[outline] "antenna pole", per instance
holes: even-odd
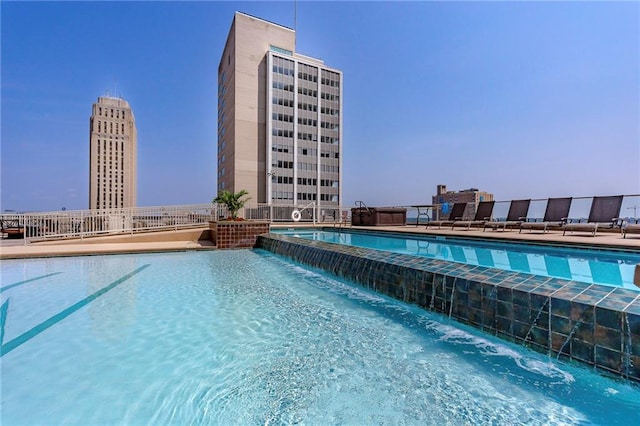
[[[294,31],[296,34],[296,36],[294,38],[294,52],[296,47],[297,31],[297,0],[294,0]]]

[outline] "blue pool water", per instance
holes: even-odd
[[[582,282],[609,285],[640,291],[633,283],[635,265],[640,264],[640,253],[534,245],[517,243],[506,243],[490,241],[465,240],[452,238],[403,235],[390,236],[372,233],[357,233],[326,231],[304,230],[277,230],[272,232],[308,239],[428,257],[455,262],[482,266]]]
[[[443,424],[640,424],[640,389],[493,338],[439,316],[368,291],[315,270],[308,270],[262,250],[223,251],[2,261],[1,268],[2,371],[1,420],[2,425],[33,424],[209,424],[387,424],[410,425]]]

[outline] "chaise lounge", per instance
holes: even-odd
[[[515,200],[511,201],[508,213],[505,221],[489,221],[485,223],[483,231],[489,228],[496,230],[501,228],[504,232],[508,228],[513,228],[517,227],[525,220],[530,204],[531,199],[526,199],[522,200]]]
[[[464,227],[468,230],[473,226],[483,226],[486,222],[490,220],[495,202],[496,201],[480,201],[478,205],[474,219],[470,221],[456,221],[452,223],[452,230],[456,227]]]
[[[640,219],[635,219],[636,222],[634,223],[627,222],[622,228],[623,238],[626,238],[627,233],[636,234],[640,234]]]
[[[567,223],[564,227],[563,236],[568,231],[572,232],[576,231],[591,232],[594,237],[599,229],[606,228],[610,229],[620,225],[619,215],[623,198],[621,194],[620,196],[597,196],[593,197],[589,216],[586,222]]]
[[[454,203],[450,213],[448,219],[432,221],[428,221],[425,228],[429,228],[430,225],[438,226],[439,229],[444,225],[448,226],[452,225],[456,221],[458,221],[462,219],[467,204],[466,202]]]
[[[542,230],[544,235],[549,227],[557,227],[559,228],[563,226],[567,223],[569,212],[572,200],[572,197],[566,197],[562,198],[549,198],[547,204],[542,222],[529,221],[525,220],[520,225],[520,234],[523,229],[536,230]]]

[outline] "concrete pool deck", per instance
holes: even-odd
[[[196,228],[192,230],[166,231],[132,235],[95,237],[83,240],[68,240],[33,242],[25,244],[23,240],[0,239],[0,259],[109,254],[116,254],[217,249],[216,245],[209,240],[207,235],[203,235],[204,228]],[[549,231],[544,234],[540,232],[496,231],[490,230],[484,231],[476,229],[467,230],[444,228],[432,228],[426,229],[424,225],[388,226],[376,226],[338,227],[331,223],[316,224],[315,228],[327,227],[336,229],[404,233],[423,235],[497,240],[540,244],[567,245],[586,248],[605,248],[640,252],[640,235],[629,235],[625,240],[620,233],[599,232],[595,237],[584,233],[577,233],[563,236],[561,231]],[[313,224],[285,223],[272,225],[272,229],[301,228],[314,228]]]

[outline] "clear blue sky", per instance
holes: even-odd
[[[323,59],[327,65],[344,71],[343,205],[350,206],[358,199],[370,205],[405,205],[429,202],[439,182],[454,190],[475,187],[494,193],[498,200],[572,195],[640,194],[640,2],[302,2],[297,5],[297,52]],[[216,191],[217,65],[235,10],[294,27],[294,2],[13,2],[1,1],[1,209],[32,210],[86,209],[88,205],[89,116],[98,97],[108,93],[126,98],[134,110],[138,132],[138,205],[145,206],[210,202]]]

